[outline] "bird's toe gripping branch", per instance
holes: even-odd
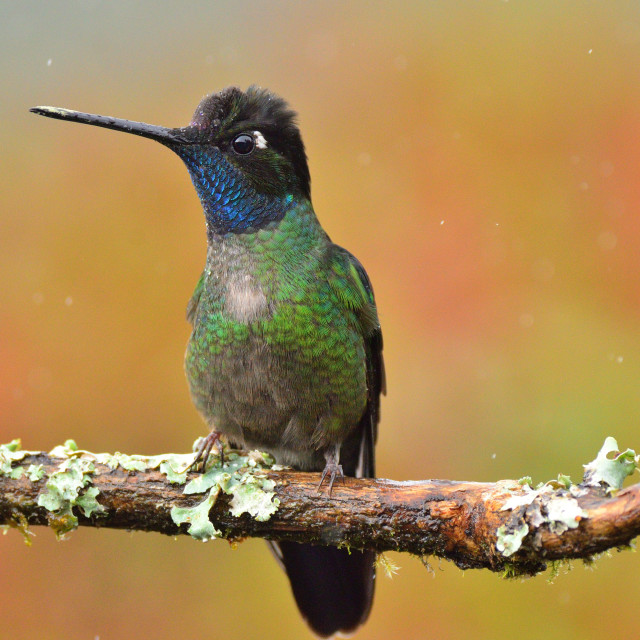
[[[224,447],[221,438],[221,434],[214,429],[205,437],[201,439],[198,445],[195,458],[186,470],[189,471],[196,467],[199,462],[202,461],[202,472],[206,471],[206,467],[212,448],[215,446],[218,451],[221,466],[224,466]]]

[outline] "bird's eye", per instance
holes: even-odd
[[[242,155],[246,155],[250,153],[254,150],[255,146],[255,141],[252,135],[246,134],[240,134],[233,139],[232,144],[233,149],[237,154]]]

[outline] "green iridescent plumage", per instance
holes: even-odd
[[[252,234],[228,234],[209,247],[206,268],[188,309],[194,329],[187,351],[186,368],[196,406],[211,422],[212,427],[229,436],[235,444],[268,449],[282,462],[306,469],[322,468],[326,448],[342,444],[356,429],[367,403],[366,342],[379,328],[375,307],[351,255],[331,242],[318,224],[308,200],[291,209],[282,220]]]
[[[235,446],[261,449],[272,453],[278,462],[329,475],[329,492],[337,474],[371,477],[375,474],[374,455],[380,395],[385,390],[381,334],[371,285],[362,265],[347,251],[332,243],[318,222],[310,201],[310,181],[304,146],[292,112],[276,95],[251,86],[245,93],[233,87],[203,99],[188,126],[172,129],[52,107],[37,107],[31,110],[41,115],[119,130],[157,140],[179,155],[186,164],[204,209],[208,243],[206,265],[186,312],[193,328],[184,362],[194,403],[212,430],[200,452],[205,457],[222,434]],[[326,546],[301,545],[284,541],[269,543],[288,575],[299,609],[315,633],[324,636],[353,631],[368,618],[374,593],[374,553]],[[317,530],[318,542],[336,543],[333,530]]]

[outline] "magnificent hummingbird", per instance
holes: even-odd
[[[317,220],[311,203],[310,178],[304,145],[292,110],[282,98],[256,86],[244,92],[233,86],[202,99],[189,126],[170,128],[52,107],[36,107],[30,110],[40,115],[113,129],[156,140],[178,154],[186,165],[204,210],[207,236],[206,265],[186,310],[193,327],[186,351],[185,367],[193,402],[211,430],[196,456],[205,465],[213,445],[222,451],[221,436],[235,447],[266,450],[280,463],[302,470],[322,471],[330,492],[336,476],[375,477],[374,456],[381,393],[385,390],[381,332],[371,283],[362,265],[351,253],[332,242]],[[269,543],[287,573],[300,611],[313,630],[321,636],[353,631],[367,619],[373,601],[375,553],[283,541]]]

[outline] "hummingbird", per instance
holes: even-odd
[[[295,112],[277,95],[253,85],[245,91],[233,86],[203,98],[187,127],[171,128],[53,107],[35,107],[30,110],[39,115],[112,129],[156,140],[177,154],[185,163],[200,200],[206,223],[207,250],[205,266],[186,311],[192,330],[185,355],[185,369],[193,402],[211,431],[201,442],[195,461],[205,464],[214,445],[222,454],[222,439],[236,447],[270,452],[277,462],[301,470],[322,472],[320,491],[326,478],[330,494],[336,476],[375,477],[374,447],[376,442],[381,394],[385,392],[381,330],[371,282],[363,266],[350,252],[332,242],[320,224],[312,207],[308,163]],[[354,631],[367,620],[374,596],[375,552],[270,540],[274,554],[287,573],[297,605],[313,632],[323,637]]]

